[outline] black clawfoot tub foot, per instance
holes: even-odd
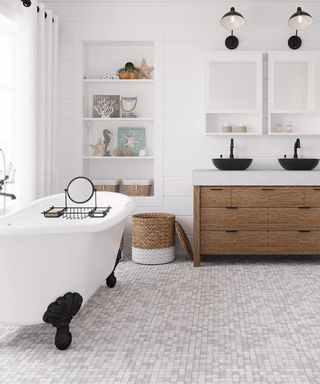
[[[54,302],[49,305],[48,308],[43,317],[43,321],[57,328],[55,339],[55,346],[60,350],[64,350],[68,348],[71,344],[72,340],[72,335],[69,330],[69,326],[72,319],[78,312],[80,310],[83,300],[81,295],[75,292],[75,293],[68,292],[62,297],[60,297]]]
[[[114,274],[114,272],[121,259],[121,255],[122,253],[121,249],[119,249],[116,260],[114,268],[112,272],[106,280],[106,283],[109,288],[113,288],[116,284],[117,280]]]
[[[109,288],[113,288],[116,284],[117,280],[113,272],[112,272],[108,278],[106,279],[106,283]]]

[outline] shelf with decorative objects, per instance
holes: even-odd
[[[132,161],[137,160],[152,160],[155,158],[152,156],[83,156],[83,159],[90,160],[102,160],[106,161],[111,160],[128,160]]]
[[[255,132],[236,132],[232,131],[234,132],[207,132],[206,135],[209,136],[232,136],[230,137],[237,136],[254,136],[261,135],[261,133]]]
[[[117,85],[122,84],[122,85],[126,85],[131,84],[129,85],[146,84],[154,84],[154,79],[108,79],[86,79],[88,78],[82,80],[85,83],[96,83],[94,82],[101,83],[109,83],[111,84],[116,83]]]
[[[140,182],[148,181],[148,188],[140,188],[143,192],[148,193],[145,200],[142,196],[133,196],[138,198],[138,205],[161,205],[163,197],[163,173],[162,150],[162,126],[162,47],[161,36],[148,37],[144,39],[121,38],[122,32],[115,32],[113,36],[106,40],[101,40],[100,36],[80,36],[75,38],[78,55],[83,58],[76,66],[75,76],[79,91],[76,110],[81,110],[81,117],[77,116],[77,125],[81,120],[82,130],[81,140],[79,140],[80,168],[82,174],[94,180],[104,180],[106,185],[114,179],[128,180]],[[121,192],[133,190],[129,188],[122,188]]]
[[[118,121],[152,121],[155,119],[152,117],[143,117],[125,118],[100,118],[84,117],[83,120],[86,121],[95,121],[102,122],[109,121],[107,122]]]

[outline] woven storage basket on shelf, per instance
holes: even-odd
[[[141,264],[162,264],[172,262],[175,258],[175,216],[171,214],[161,213],[145,213],[134,215],[132,221],[132,260]]]
[[[107,180],[93,180],[93,182],[94,186],[97,191],[114,192],[119,192],[120,188],[120,180],[114,179],[111,179]]]
[[[150,196],[151,192],[152,180],[147,179],[145,180],[132,180],[124,179],[123,181],[122,179],[123,186],[123,190],[124,194],[131,196]]]

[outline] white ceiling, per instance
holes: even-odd
[[[320,0],[305,0],[301,1],[287,0],[237,0],[233,1],[225,0],[42,0],[43,2],[52,3],[87,3],[91,4],[96,3],[113,3],[111,2],[119,3],[123,2],[124,3],[138,3],[145,2],[170,3],[177,3],[182,2],[180,3],[188,2],[193,3],[191,2],[198,3],[224,3],[229,6],[239,3],[254,3],[258,4],[265,3],[291,3],[296,6],[300,6],[303,8],[304,4],[311,3],[319,3]]]

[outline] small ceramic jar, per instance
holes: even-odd
[[[227,123],[226,122],[223,126],[223,133],[230,133],[232,132],[232,128],[231,124]]]
[[[237,131],[241,133],[246,133],[247,131],[247,126],[245,124],[241,123],[238,125],[238,127]]]

